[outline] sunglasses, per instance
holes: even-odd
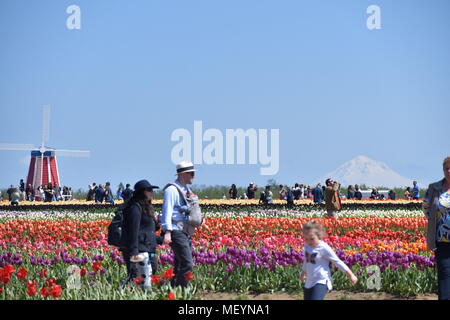
[[[149,192],[153,192],[153,188],[145,188],[144,190]]]

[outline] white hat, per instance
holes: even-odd
[[[177,175],[181,173],[188,172],[195,172],[194,166],[192,162],[186,161],[182,161],[182,162],[177,165],[176,164]]]

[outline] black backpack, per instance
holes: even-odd
[[[260,201],[264,202],[265,204],[267,201],[266,193],[264,192],[262,192],[260,196]]]
[[[114,246],[118,247],[122,247],[122,232],[124,216],[125,212],[128,208],[128,204],[123,204],[116,210],[115,215],[112,220],[108,228],[108,244]],[[137,202],[136,204],[140,207],[140,206]]]

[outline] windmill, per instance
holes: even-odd
[[[60,186],[60,181],[56,155],[66,157],[90,157],[90,151],[82,150],[70,150],[56,149],[48,147],[44,144],[49,140],[50,105],[43,105],[42,139],[40,147],[38,148],[30,144],[10,144],[0,143],[0,150],[17,151],[31,151],[31,156],[27,179],[26,186],[31,185],[34,191],[35,191],[42,185],[50,183],[54,186]]]

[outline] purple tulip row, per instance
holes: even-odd
[[[231,247],[222,252],[216,252],[203,250],[193,251],[193,257],[196,264],[209,265],[215,265],[219,262],[224,263],[227,267],[227,271],[231,271],[240,266],[260,268],[265,268],[269,270],[274,270],[278,266],[297,266],[304,261],[303,251],[290,250],[281,252],[272,251],[265,247],[262,247],[258,250],[248,249],[250,250]],[[387,267],[393,270],[401,268],[404,269],[410,268],[414,263],[419,270],[435,266],[435,256],[428,257],[411,253],[405,254],[398,252],[386,251],[382,252],[370,251],[365,254],[357,253],[353,255],[348,255],[342,250],[338,250],[337,254],[340,259],[350,267],[357,264],[363,267],[371,265],[378,265],[383,272]],[[56,264],[60,261],[68,265],[74,264],[79,265],[85,265],[91,262],[102,261],[106,258],[102,255],[94,255],[90,260],[87,256],[81,257],[69,257],[67,252],[64,250],[52,258],[45,258],[33,256],[29,257],[31,265],[51,266]],[[23,260],[20,254],[11,252],[0,254],[0,268],[8,264],[17,265],[23,264]],[[173,253],[160,253],[159,264],[164,266],[168,264],[173,264],[174,260]],[[112,261],[116,262],[121,265],[125,263],[122,256],[111,251],[109,255]]]

